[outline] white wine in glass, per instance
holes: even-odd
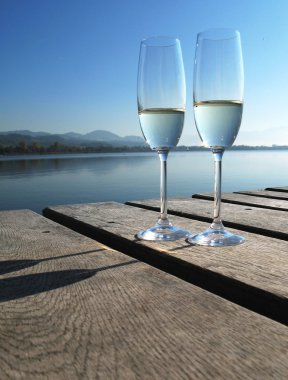
[[[140,231],[137,235],[138,239],[149,240],[172,241],[185,237],[188,237],[190,233],[172,224],[168,218],[167,211],[167,160],[169,151],[178,144],[183,129],[186,103],[186,89],[184,69],[180,42],[178,39],[169,37],[151,37],[141,41],[138,71],[138,81],[137,85],[138,97],[138,110],[141,129],[146,142],[150,145],[151,149],[157,151],[160,159],[160,215],[157,224],[146,230]]]
[[[242,51],[239,31],[231,29],[212,29],[198,34],[196,47],[194,67],[194,84],[193,88],[194,116],[197,129],[203,144],[211,149],[214,157],[215,172],[214,199],[214,217],[211,226],[205,232],[189,237],[188,241],[194,244],[212,246],[227,246],[240,244],[244,242],[245,238],[237,234],[233,234],[225,229],[220,216],[221,204],[221,191],[222,157],[225,150],[233,144],[237,136],[241,123],[243,107],[244,80]]]

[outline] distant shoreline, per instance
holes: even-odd
[[[27,146],[23,149],[18,146],[0,147],[0,156],[20,156],[33,155],[74,154],[104,153],[131,153],[152,152],[151,148],[148,145],[142,146],[129,147],[125,146],[116,146],[81,147],[66,146],[48,147],[38,147],[34,146]],[[235,145],[225,150],[240,151],[256,151],[263,150],[267,151],[276,150],[288,150],[288,145],[257,146],[241,145]],[[180,147],[173,148],[172,151],[188,152],[199,151],[206,151],[211,149],[201,146],[178,146]]]
[[[97,130],[84,134],[72,132],[61,134],[53,134],[46,132],[35,132],[28,130],[19,130],[15,131],[0,132],[0,155],[37,155],[48,154],[107,153],[150,152],[151,150],[149,146],[145,141],[143,137],[137,136],[128,136],[122,137],[116,134],[106,130]],[[283,145],[271,144],[270,146],[264,145],[254,146],[256,145],[242,145],[233,145],[229,150],[288,150],[288,145]],[[204,147],[199,142],[199,145],[190,146],[180,145],[173,149],[173,151],[203,151],[209,149]]]

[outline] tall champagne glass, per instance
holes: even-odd
[[[163,37],[151,37],[141,41],[138,71],[138,82],[137,86],[138,96],[138,110],[141,129],[147,143],[150,145],[151,149],[157,151],[160,159],[161,176],[160,183],[160,216],[156,225],[144,231],[140,231],[137,235],[138,239],[149,240],[173,241],[189,235],[188,231],[182,229],[172,225],[167,216],[167,159],[170,149],[176,146],[180,138],[182,132],[184,121],[186,93],[185,77],[180,42],[177,38]]]
[[[212,29],[198,34],[197,39],[194,68],[194,89],[193,93],[195,122],[200,138],[205,146],[211,148],[214,158],[215,172],[214,219],[209,229],[187,240],[191,243],[210,246],[228,246],[243,243],[245,239],[239,235],[235,235],[224,229],[220,216],[221,200],[221,175],[222,157],[225,149],[231,146],[236,138],[241,124],[243,104],[244,81],[243,64],[240,36],[239,32],[231,29]]]

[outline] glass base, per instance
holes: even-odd
[[[138,239],[144,240],[155,241],[173,241],[177,240],[191,236],[191,232],[172,225],[172,223],[167,220],[163,220],[159,219],[158,223],[154,226],[146,230],[142,230],[136,235]]]
[[[212,226],[204,232],[188,238],[188,242],[192,244],[207,246],[217,247],[228,246],[238,245],[244,243],[245,238],[239,235],[233,234],[223,228],[213,228],[213,223]]]

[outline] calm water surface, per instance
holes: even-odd
[[[41,213],[42,209],[48,206],[73,203],[83,203],[103,201],[117,201],[121,202],[159,197],[159,160],[155,152],[146,153],[64,155],[34,156],[0,157],[0,210],[28,208]],[[232,191],[256,189],[274,186],[288,186],[288,151],[275,151],[229,151],[224,154],[223,161],[223,191]],[[171,152],[168,161],[168,197],[175,197],[183,196],[188,197],[195,193],[202,192],[209,192],[213,190],[213,160],[210,151],[204,152]]]

